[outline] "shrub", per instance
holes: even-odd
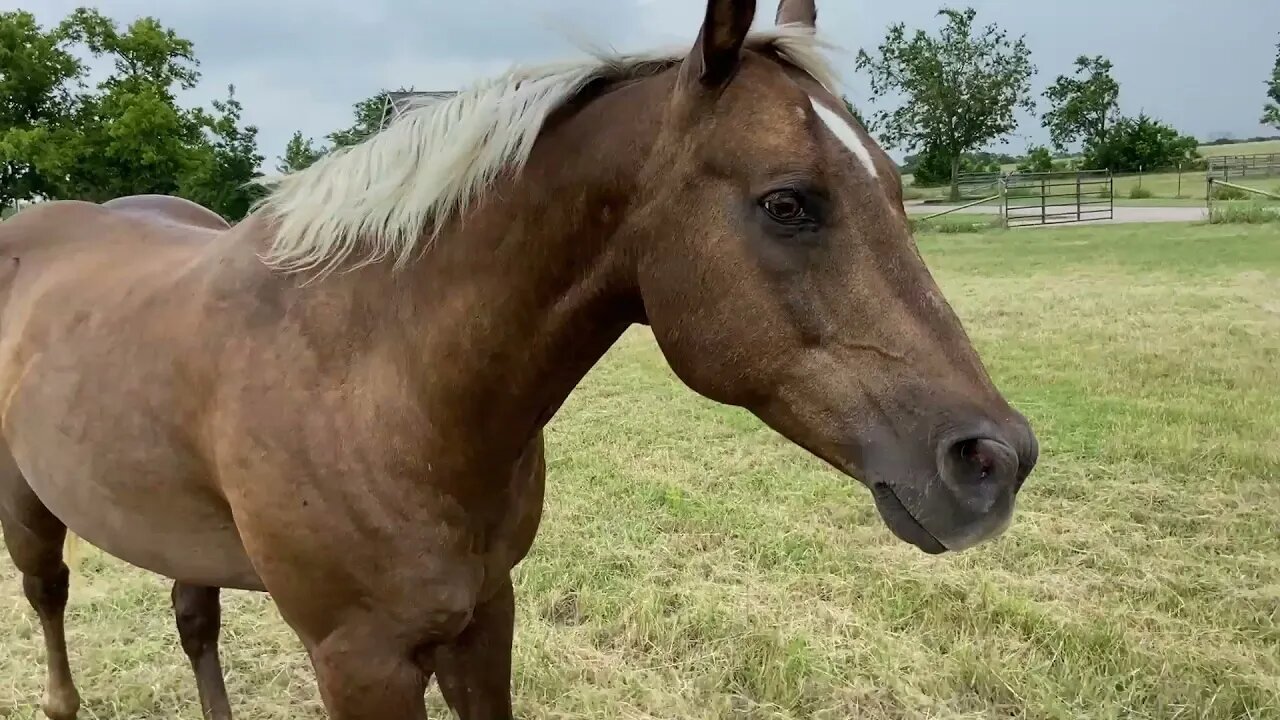
[[[1019,172],[1050,172],[1054,170],[1054,162],[1049,149],[1043,146],[1036,146],[1029,149],[1027,156],[1016,165]]]
[[[1259,203],[1215,207],[1210,210],[1209,222],[1213,224],[1251,224],[1274,223],[1280,222],[1280,207],[1270,206]]]
[[[1145,199],[1153,197],[1152,191],[1148,188],[1139,186],[1135,186],[1130,189],[1129,194],[1129,199]]]
[[[1122,117],[1106,131],[1105,135],[1090,143],[1085,149],[1083,167],[1087,169],[1109,169],[1115,173],[1123,172],[1152,171],[1168,168],[1176,168],[1180,162],[1188,169],[1188,163],[1198,158],[1198,141],[1193,137],[1181,134],[1172,127],[1141,113],[1137,118]]]

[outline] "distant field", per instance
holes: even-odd
[[[1199,151],[1203,157],[1214,157],[1226,155],[1242,155],[1272,153],[1280,153],[1280,140],[1271,140],[1254,142],[1218,145],[1204,145],[1199,147]]]
[[[1174,224],[922,236],[921,249],[1005,392],[1028,414],[1043,443],[1042,463],[1025,489],[1014,524],[1003,539],[958,556],[927,557],[889,536],[866,493],[739,412],[697,398],[675,380],[647,331],[631,331],[572,396],[549,430],[550,482],[546,523],[532,556],[520,569],[515,688],[518,714],[524,718],[977,720],[989,718],[1262,720],[1280,718],[1280,392],[1280,237],[1271,228]],[[194,683],[176,639],[164,582],[83,548],[73,582],[69,620],[72,664],[85,699],[84,719],[199,718]],[[240,720],[323,717],[305,657],[264,596],[227,593],[223,645],[232,699]],[[44,673],[41,641],[7,558],[0,565],[0,717],[34,719]]]

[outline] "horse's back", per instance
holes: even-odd
[[[227,226],[196,218],[195,223],[176,219],[171,210],[190,211],[177,202],[161,209],[124,203],[111,207],[69,200],[28,207],[0,225],[0,448],[7,450],[30,488],[51,511],[81,538],[135,565],[196,583],[256,588],[257,580],[240,544],[230,512],[213,481],[210,466],[198,443],[207,388],[203,363],[199,308],[201,261]],[[164,541],[183,536],[185,544]]]
[[[29,206],[0,224],[0,251],[20,257],[53,253],[66,257],[68,253],[107,251],[122,264],[134,265],[143,258],[126,255],[133,245],[139,250],[148,245],[147,254],[154,252],[156,244],[189,248],[194,245],[203,245],[231,227],[224,219],[200,205],[179,198],[166,196],[129,196],[100,204],[74,200],[52,201]]]
[[[126,213],[136,214],[141,217],[183,226],[191,226],[215,230],[227,229],[232,226],[221,216],[209,209],[192,201],[176,196],[153,194],[144,194],[121,197],[102,203],[102,207]]]

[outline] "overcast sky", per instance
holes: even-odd
[[[475,78],[501,71],[511,64],[559,59],[578,54],[566,30],[624,51],[693,40],[705,5],[696,0],[117,0],[97,0],[96,7],[122,24],[149,14],[194,42],[202,76],[200,86],[183,100],[205,105],[234,82],[248,122],[258,126],[266,166],[272,167],[294,129],[319,138],[351,123],[351,105],[381,88],[456,89]],[[980,24],[996,21],[1012,35],[1025,34],[1038,70],[1032,86],[1037,95],[1080,54],[1104,54],[1114,62],[1123,113],[1146,111],[1202,139],[1222,132],[1243,136],[1278,133],[1259,124],[1264,88],[1280,39],[1280,0],[1074,0],[1066,4],[1032,0],[971,0]],[[860,48],[874,49],[891,23],[935,29],[938,0],[819,0],[822,30],[849,51],[838,57],[855,103],[866,111],[865,85],[853,70],[853,54]],[[87,0],[0,0],[0,9],[32,8],[43,23],[53,23]],[[1026,117],[1007,147],[1015,152],[1046,138],[1035,118]],[[759,23],[772,21],[773,0],[760,0]]]

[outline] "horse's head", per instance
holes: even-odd
[[[710,0],[700,37],[679,69],[641,189],[645,202],[634,229],[640,237],[637,280],[648,322],[673,370],[693,389],[712,399],[748,408],[772,428],[870,487],[885,522],[896,535],[930,553],[965,549],[1000,534],[1009,524],[1016,494],[1037,461],[1037,441],[1028,423],[996,390],[961,324],[936,285],[914,244],[902,203],[900,178],[892,162],[830,91],[778,52],[786,43],[756,44],[746,39],[755,14],[755,0]],[[783,0],[777,19],[793,26],[813,26],[816,16],[813,0]]]

